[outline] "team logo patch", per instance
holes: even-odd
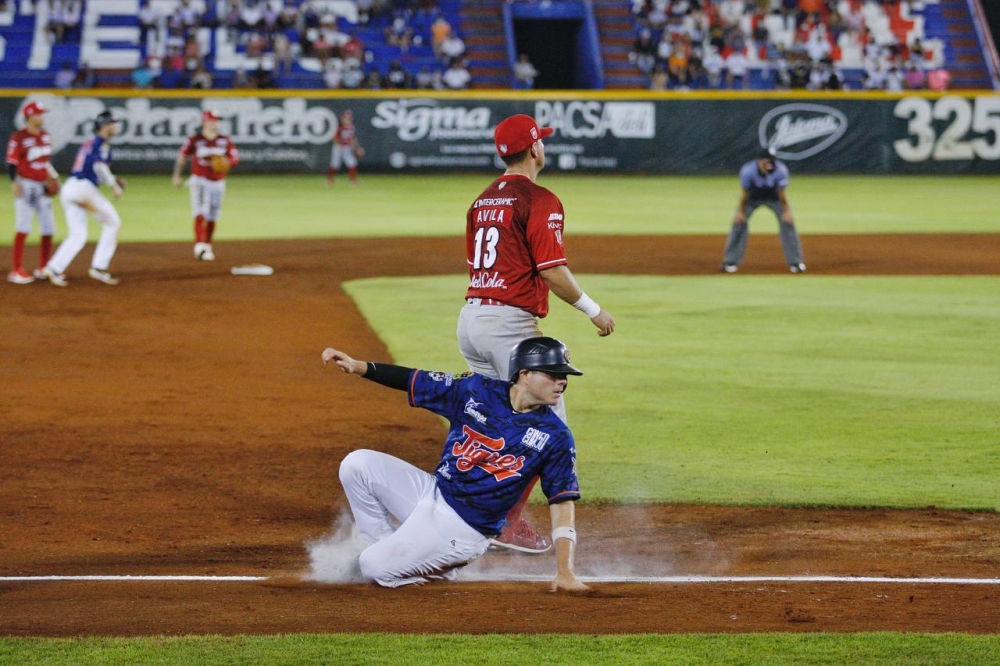
[[[519,477],[525,461],[524,456],[503,455],[499,453],[506,447],[504,438],[495,439],[482,434],[463,424],[463,439],[452,444],[452,454],[457,458],[455,465],[458,472],[469,472],[476,466],[493,475],[498,482],[514,477]]]
[[[548,434],[530,427],[529,427],[522,439],[521,444],[527,447],[535,450],[541,452],[551,436]]]
[[[476,402],[470,397],[465,406],[464,412],[470,416],[480,424],[484,424],[487,422],[487,418],[477,408],[483,403]]]
[[[535,140],[539,139],[538,138],[538,132],[536,128],[532,127],[530,130],[531,137]]]
[[[499,146],[499,147],[501,154],[506,154],[508,150],[508,148],[507,144],[503,143],[502,142]]]
[[[456,373],[451,376],[457,380],[465,379],[474,376],[474,373],[470,371],[464,371],[466,372]]]

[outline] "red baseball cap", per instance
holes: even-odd
[[[498,124],[494,133],[495,144],[497,151],[501,156],[515,154],[527,149],[535,142],[550,136],[555,132],[553,128],[540,128],[532,117],[524,114],[517,114],[507,118]]]
[[[217,112],[213,110],[204,110],[202,116],[202,122],[213,120],[217,121],[222,119],[222,116]]]
[[[23,112],[24,117],[27,118],[46,113],[48,109],[38,102],[31,102],[24,107]]]

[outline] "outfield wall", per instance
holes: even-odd
[[[494,153],[492,127],[510,113],[529,113],[556,132],[545,144],[552,171],[666,174],[729,174],[767,145],[797,173],[933,174],[1000,174],[1000,95],[975,93],[890,95],[876,93],[816,94],[650,93],[474,92],[418,96],[371,92],[348,95],[336,92],[291,95],[288,91],[261,91],[250,97],[243,91],[213,91],[209,98],[172,93],[81,91],[57,95],[50,92],[9,91],[0,96],[0,115],[8,132],[24,124],[19,111],[27,101],[40,100],[52,109],[46,121],[55,147],[54,163],[64,173],[91,129],[89,121],[107,106],[122,118],[122,136],[115,141],[115,169],[123,173],[169,172],[184,137],[196,130],[202,108],[216,108],[226,117],[221,129],[232,135],[241,152],[240,173],[293,173],[325,171],[338,112],[349,107],[353,111],[360,143],[365,149],[362,170],[390,172],[491,171],[501,167]]]

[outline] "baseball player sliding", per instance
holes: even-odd
[[[31,102],[24,107],[25,127],[13,133],[8,140],[6,156],[14,200],[16,234],[14,238],[12,268],[7,277],[8,282],[24,285],[45,277],[42,271],[49,259],[55,227],[51,196],[59,190],[58,174],[50,162],[52,152],[51,137],[44,127],[44,115],[48,110],[38,102]],[[39,264],[31,275],[23,267],[23,263],[27,237],[32,232],[32,217],[37,215],[41,233]]]
[[[176,158],[172,179],[173,185],[178,188],[183,184],[182,170],[188,159],[192,159],[189,183],[195,239],[194,256],[196,260],[211,261],[215,259],[212,244],[215,227],[220,215],[226,188],[226,177],[232,167],[239,163],[238,152],[230,137],[219,133],[220,114],[212,110],[205,110],[201,118],[202,124],[200,132],[187,138]]]
[[[574,574],[575,530],[575,502],[580,496],[576,470],[576,447],[568,425],[552,411],[567,387],[568,375],[583,374],[571,364],[564,344],[552,338],[536,337],[522,341],[509,354],[510,375],[503,381],[468,372],[454,375],[356,360],[339,350],[328,348],[321,353],[324,364],[334,362],[343,371],[407,393],[410,405],[424,408],[448,419],[449,429],[440,460],[433,475],[391,455],[369,450],[355,450],[340,465],[340,479],[359,530],[372,543],[358,557],[362,576],[388,588],[456,578],[457,570],[480,557],[502,528],[506,514],[538,476],[549,502],[558,570],[550,588],[554,591],[584,591],[588,589]]]
[[[472,371],[498,380],[509,377],[508,351],[521,340],[541,335],[537,321],[548,313],[548,295],[550,290],[562,300],[585,313],[603,337],[615,330],[615,319],[580,288],[568,266],[563,241],[565,218],[562,204],[555,194],[535,182],[545,163],[544,139],[553,133],[552,128],[540,128],[530,116],[518,114],[499,123],[494,132],[496,150],[506,165],[505,173],[479,195],[468,210],[466,231],[467,261],[470,281],[466,293],[466,303],[459,314],[457,330],[459,349]],[[502,534],[493,540],[493,545],[531,554],[548,552],[552,545],[548,538],[537,532],[520,516],[535,484],[532,480],[525,487],[523,497],[512,507]],[[553,411],[566,421],[565,408],[560,398]]]
[[[94,135],[81,146],[74,160],[70,177],[60,191],[60,200],[66,216],[68,235],[42,271],[50,283],[59,287],[67,286],[68,282],[64,273],[87,242],[87,213],[91,213],[103,227],[88,272],[89,277],[109,285],[118,285],[119,278],[107,271],[117,249],[121,219],[113,204],[101,193],[99,187],[102,183],[111,188],[116,200],[124,193],[125,181],[111,173],[112,152],[110,142],[118,130],[117,119],[107,110],[98,115],[94,122]]]

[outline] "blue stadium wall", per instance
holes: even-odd
[[[52,109],[46,122],[56,148],[54,164],[65,173],[78,146],[89,136],[91,119],[108,107],[122,119],[122,135],[114,142],[116,170],[125,173],[168,173],[184,137],[197,130],[201,109],[214,108],[223,114],[222,130],[232,135],[242,154],[241,173],[299,173],[325,170],[338,112],[352,109],[360,142],[365,149],[364,170],[386,172],[491,171],[501,167],[494,155],[492,128],[510,113],[528,113],[556,131],[546,144],[550,170],[566,172],[668,174],[730,174],[763,147],[770,147],[798,173],[925,174],[1000,174],[1000,93],[914,94],[845,93],[834,95],[783,93],[746,95],[719,93],[553,93],[477,92],[414,96],[377,92],[346,95],[338,92],[290,94],[286,91],[262,91],[253,96],[217,91],[205,98],[176,93],[6,91],[0,95],[0,117],[6,133],[23,124],[20,111],[28,101],[40,100]]]

